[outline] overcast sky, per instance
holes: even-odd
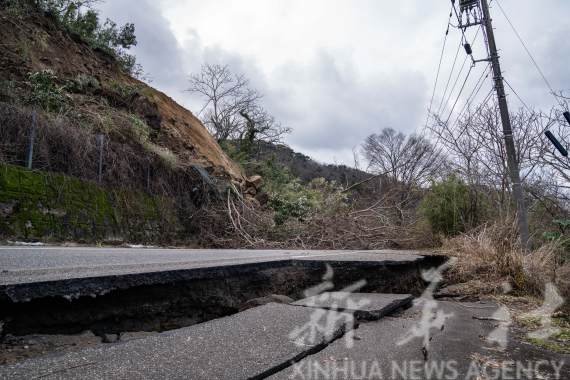
[[[234,73],[244,73],[264,96],[263,106],[282,123],[293,128],[293,133],[284,139],[292,148],[323,162],[352,164],[352,147],[360,145],[365,137],[387,126],[408,133],[420,130],[425,123],[435,81],[451,7],[449,0],[173,0],[109,0],[100,6],[102,19],[108,17],[120,24],[135,22],[138,44],[132,51],[154,79],[152,86],[162,91],[196,114],[201,108],[201,98],[182,92],[187,86],[186,75],[199,71],[203,62],[228,64]],[[570,55],[570,0],[498,0],[553,88],[569,91],[568,59]],[[504,76],[527,105],[547,109],[556,103],[545,83],[494,0],[491,9]],[[458,29],[450,28],[435,97],[432,108],[439,108],[462,35]],[[481,62],[473,69],[456,109],[460,110],[487,66]],[[469,68],[467,63],[443,115],[448,116]],[[487,58],[480,31],[473,48],[475,59]],[[465,50],[460,50],[456,67],[449,88],[451,89],[465,57]],[[489,77],[481,90],[480,99],[489,93],[492,85]],[[510,107],[520,107],[520,101],[508,90]],[[470,28],[467,33],[468,40],[474,38],[478,28]]]

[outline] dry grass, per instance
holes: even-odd
[[[512,289],[518,294],[540,297],[544,296],[546,284],[551,283],[555,285],[559,294],[565,299],[570,299],[570,263],[562,261],[564,247],[557,242],[547,243],[534,249],[532,253],[527,255],[523,252],[518,235],[517,223],[515,217],[507,217],[492,223],[486,224],[467,233],[451,239],[444,240],[442,250],[447,253],[458,258],[457,263],[446,273],[452,283],[465,283],[464,289],[469,289],[474,293],[499,294]],[[567,310],[569,306],[567,302],[563,307]]]

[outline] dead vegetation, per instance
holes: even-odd
[[[538,247],[530,254],[526,255],[521,245],[518,235],[517,223],[513,215],[504,219],[480,226],[472,231],[460,235],[454,238],[444,240],[441,251],[458,258],[456,264],[446,273],[451,282],[465,284],[460,288],[462,293],[499,295],[511,293],[521,295],[528,295],[538,298],[544,298],[546,283],[555,284],[557,290],[564,299],[568,299],[570,295],[570,263],[567,259],[564,245],[559,241],[549,242]],[[567,310],[570,305],[564,305]]]

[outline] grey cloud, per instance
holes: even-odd
[[[366,136],[388,126],[411,133],[425,115],[424,105],[426,100],[427,84],[423,75],[417,72],[403,71],[396,73],[386,73],[373,77],[361,77],[353,70],[350,60],[346,58],[340,59],[322,49],[315,54],[314,58],[305,68],[291,62],[281,67],[278,74],[278,82],[284,85],[289,94],[285,99],[275,96],[268,96],[268,107],[281,121],[294,128],[294,133],[286,139],[292,145],[304,151],[321,150],[319,151],[349,149],[361,143]]]
[[[160,8],[153,2],[149,0],[125,0],[104,3],[100,6],[103,17],[108,17],[120,24],[131,22],[135,24],[135,32],[137,36],[137,46],[132,48],[132,53],[137,56],[137,61],[143,64],[144,70],[150,73],[162,91],[170,92],[178,88],[181,78],[184,78],[184,65],[182,51],[170,29],[168,21],[162,16]]]
[[[382,48],[388,52],[385,57],[377,57],[373,67],[379,67],[374,76],[366,76],[357,70],[351,51],[340,51],[324,47],[316,49],[311,57],[300,57],[294,62],[284,62],[272,71],[265,71],[255,57],[240,53],[240,46],[231,47],[203,44],[199,31],[189,26],[185,41],[178,42],[170,29],[169,21],[162,16],[159,2],[127,0],[109,2],[101,6],[103,17],[109,17],[121,24],[134,21],[139,44],[133,51],[145,68],[155,78],[153,85],[195,113],[200,109],[201,100],[196,96],[181,92],[186,86],[186,75],[199,71],[202,62],[228,64],[234,73],[244,73],[251,81],[252,85],[265,95],[264,106],[282,123],[293,128],[294,132],[285,139],[292,147],[320,160],[331,162],[333,155],[346,163],[351,164],[350,148],[360,144],[367,135],[387,126],[409,133],[420,128],[425,121],[443,37],[441,22],[450,5],[441,5],[441,12],[431,13],[414,12],[415,5],[402,6],[410,20],[401,20],[414,28],[401,26],[401,35],[382,35]],[[561,1],[547,0],[539,6],[533,1],[501,0],[501,6],[506,10],[554,89],[570,89],[570,79],[566,69],[570,48],[570,43],[566,38],[570,30],[563,17],[550,15],[545,12],[558,6],[570,11],[570,4]],[[547,108],[555,102],[538,73],[498,8],[493,8],[494,18],[505,76],[529,106],[534,105]],[[438,105],[452,63],[459,39],[458,31],[452,29],[448,48],[434,103]],[[385,7],[393,7],[373,2],[367,15],[380,14]],[[393,62],[403,62],[400,68],[387,71],[383,67],[393,67]],[[469,94],[479,75],[465,88],[465,94]],[[492,88],[489,81],[480,92],[486,94]],[[478,55],[484,56],[484,46],[477,45]],[[518,102],[512,93],[511,102],[515,107]],[[429,20],[429,15],[437,16],[437,23]],[[422,64],[414,65],[415,55]],[[420,38],[418,31],[429,33]],[[551,22],[543,27],[545,18]],[[422,40],[431,41],[424,46]],[[426,10],[433,8],[422,5]]]

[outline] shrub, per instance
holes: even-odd
[[[14,18],[21,18],[30,14],[49,14],[57,23],[65,25],[70,30],[81,36],[82,40],[94,49],[101,49],[116,59],[118,66],[122,73],[137,78],[149,80],[148,74],[144,72],[141,65],[136,63],[136,57],[126,52],[132,46],[136,46],[135,26],[130,22],[119,28],[116,23],[108,19],[102,24],[99,19],[99,11],[91,8],[90,4],[69,0],[45,0],[37,1],[15,0],[5,0],[0,2],[1,7]],[[33,37],[42,49],[47,47],[47,35],[40,33],[33,33]],[[21,40],[23,59],[29,59],[29,49],[28,38]]]
[[[553,224],[559,226],[558,230],[554,231],[548,231],[543,233],[543,237],[544,237],[549,241],[556,244],[560,245],[563,249],[559,253],[559,259],[563,265],[564,264],[570,261],[570,238],[567,234],[567,229],[570,225],[570,220],[562,219],[557,219],[552,221]]]
[[[307,185],[302,184],[301,179],[292,174],[289,168],[279,163],[276,156],[272,155],[263,161],[244,164],[247,176],[260,175],[266,183],[264,190],[269,193],[269,208],[276,212],[274,220],[277,225],[283,225],[288,218],[294,218],[302,222],[318,213],[330,213],[346,206],[348,195],[341,193],[341,188],[334,182],[328,182],[323,178],[317,178]],[[233,147],[230,143],[226,148],[232,152]]]
[[[90,86],[96,88],[100,86],[100,84],[98,80],[94,77],[90,75],[80,73],[76,78],[76,82],[78,83],[83,87],[88,87]]]
[[[316,209],[315,205],[316,201],[315,197],[303,190],[301,183],[296,181],[289,184],[280,191],[270,192],[270,208],[283,216],[290,217],[294,217],[302,221],[310,217],[310,216]]]
[[[151,134],[152,130],[145,121],[138,116],[130,113],[130,123],[132,130],[133,135],[138,139],[141,144],[143,144],[147,141]]]
[[[503,292],[503,284],[508,283],[521,293],[531,295],[544,295],[546,283],[555,284],[560,294],[566,299],[570,296],[570,261],[563,262],[561,253],[566,249],[559,241],[549,242],[539,246],[535,246],[533,252],[527,255],[522,248],[519,236],[516,215],[506,215],[504,218],[482,225],[466,234],[450,239],[444,240],[443,251],[450,253],[458,259],[447,274],[452,283],[469,283],[469,289],[473,292]],[[567,303],[566,310],[570,307]]]
[[[23,96],[22,101],[26,104],[38,106],[47,111],[58,111],[63,107],[67,106],[66,102],[70,101],[71,99],[70,95],[66,93],[66,89],[74,90],[75,86],[72,82],[66,81],[61,85],[58,84],[58,79],[51,70],[45,70],[38,72],[26,74],[27,84],[31,90],[28,94]]]
[[[431,227],[434,234],[441,234],[446,237],[455,236],[465,230],[465,220],[469,207],[469,191],[467,186],[463,180],[455,173],[451,173],[442,182],[431,181],[429,193],[422,201],[420,208],[420,212],[426,217]]]
[[[147,97],[151,97],[153,93],[152,89],[144,84],[130,83],[122,83],[114,80],[109,83],[108,88],[111,90],[116,91],[122,94],[125,99],[131,99],[133,95],[137,94],[141,94]]]
[[[4,97],[8,98],[10,96],[12,92],[15,87],[15,82],[13,81],[9,81],[1,79],[0,80],[0,100]]]

